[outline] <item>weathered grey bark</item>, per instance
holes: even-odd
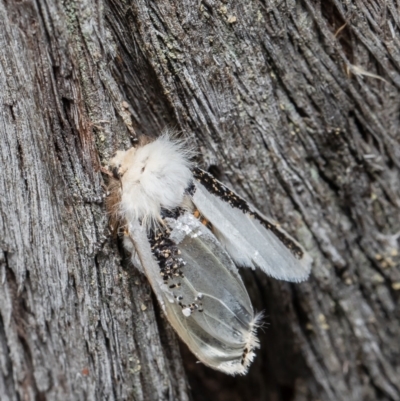
[[[398,0],[246,0],[156,0],[63,0],[0,0],[0,152],[2,172],[0,182],[0,275],[0,400],[225,400],[400,400],[400,270],[398,236],[400,229],[400,4]],[[266,310],[268,326],[261,335],[261,348],[248,376],[234,379],[201,367],[183,346],[185,374],[175,336],[154,305],[147,281],[130,267],[108,232],[100,167],[116,149],[129,146],[137,134],[157,135],[167,125],[185,131],[200,150],[199,163],[282,223],[286,229],[299,239],[316,259],[311,280],[298,286],[277,282],[259,273],[245,272],[245,278],[258,310]]]

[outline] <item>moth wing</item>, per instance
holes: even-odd
[[[312,259],[294,239],[232,191],[207,173],[197,169],[195,176],[199,181],[195,182],[195,190],[192,196],[192,201],[203,216],[211,222],[213,233],[224,246],[236,264],[253,268],[259,268],[272,277],[286,281],[299,282],[307,279],[311,269]]]
[[[165,282],[160,273],[160,266],[153,255],[145,230],[138,224],[129,228],[129,235],[133,242],[145,272],[168,320],[177,333],[199,360],[206,365],[232,375],[245,374],[254,356],[254,349],[258,347],[258,341],[255,335],[258,318],[254,313],[249,297],[235,265],[211,232],[188,212],[176,219],[166,218],[170,231],[170,238],[179,249],[180,257],[185,264],[182,268],[183,276],[174,277]]]

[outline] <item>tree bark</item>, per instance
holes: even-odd
[[[0,396],[1,400],[322,400],[400,400],[400,266],[399,245],[400,221],[400,4],[398,0],[245,0],[98,0],[0,0],[0,154],[2,170],[0,181]],[[115,150],[131,146],[139,135],[157,136],[167,126],[181,131],[199,152],[198,163],[275,219],[306,247],[315,260],[310,281],[297,285],[275,281],[258,272],[244,271],[244,277],[257,310],[265,310],[266,321],[257,358],[246,377],[232,378],[201,366],[176,337],[155,304],[147,280],[131,267],[119,243],[109,233],[101,169]]]

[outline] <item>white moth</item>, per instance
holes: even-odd
[[[269,275],[278,279],[296,282],[306,280],[310,272],[312,259],[296,241],[236,194],[206,172],[192,166],[189,153],[184,144],[165,134],[156,140],[125,151],[119,151],[109,164],[116,179],[111,186],[110,204],[114,215],[124,229],[124,246],[131,253],[134,266],[140,264],[151,285],[164,313],[177,333],[201,362],[210,367],[232,375],[245,374],[255,355],[255,350],[259,345],[256,333],[260,318],[254,311],[247,292],[236,266],[259,268]]]

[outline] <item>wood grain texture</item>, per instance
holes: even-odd
[[[238,0],[68,0],[0,0],[0,193],[0,392],[2,400],[269,400],[285,401],[400,400],[400,258],[399,254],[400,212],[400,3],[396,0],[249,0],[245,2]],[[146,280],[130,267],[120,245],[109,233],[104,202],[104,179],[100,170],[116,149],[129,147],[140,134],[156,136],[167,126],[181,131],[199,152],[198,163],[277,220],[310,251],[315,260],[311,280],[298,286],[277,282],[257,272],[244,271],[244,278],[258,310],[265,310],[267,326],[261,334],[262,346],[248,376],[234,379],[200,366],[182,345],[181,358],[177,340],[157,308]]]

